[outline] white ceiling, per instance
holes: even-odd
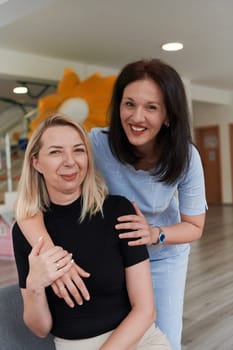
[[[192,81],[193,83],[222,89],[233,90],[233,0],[38,0],[0,0],[0,28],[0,49],[7,49],[81,62],[120,69],[123,65],[132,60],[155,57],[160,58],[175,67],[182,76]],[[185,49],[175,53],[161,52],[160,44],[168,41],[182,41]]]

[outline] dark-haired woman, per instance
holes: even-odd
[[[130,243],[136,245],[147,244],[149,250],[157,313],[157,322],[162,331],[167,335],[173,350],[181,350],[181,342],[183,306],[187,267],[190,248],[189,243],[200,238],[203,231],[205,217],[206,205],[203,171],[198,151],[192,144],[190,129],[188,108],[185,91],[181,78],[173,68],[159,60],[154,59],[147,61],[143,60],[131,63],[124,67],[116,81],[112,97],[110,127],[104,131],[100,129],[92,129],[91,136],[97,166],[103,175],[112,194],[122,194],[135,203],[137,214],[119,218],[117,228],[122,229],[135,230],[127,234],[120,235],[121,239],[134,237],[138,239]]]

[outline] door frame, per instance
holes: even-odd
[[[229,138],[230,146],[229,144],[230,148],[230,155],[231,171],[231,178],[232,194],[232,201],[233,199],[233,124],[231,124],[233,123],[229,124]]]
[[[222,204],[222,180],[221,163],[222,165],[221,158],[221,150],[220,133],[220,129],[219,125],[209,125],[207,126],[199,126],[194,128],[195,142],[195,143],[198,148],[200,154],[200,156],[201,154],[203,159],[203,154],[201,153],[204,153],[203,147],[201,146],[202,142],[200,141],[201,139],[201,132],[204,130],[212,129],[216,129],[216,133],[218,138],[218,148],[219,166],[219,170],[218,168],[219,176],[219,200],[220,200],[219,204]],[[207,182],[208,178],[207,180],[205,175],[205,181]],[[233,167],[232,170],[233,172]]]

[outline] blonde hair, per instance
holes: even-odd
[[[26,219],[35,215],[42,211],[46,211],[50,204],[50,200],[44,178],[34,167],[32,163],[33,158],[38,156],[41,146],[41,139],[46,129],[56,126],[69,126],[75,129],[79,134],[86,148],[88,160],[88,167],[86,176],[82,185],[81,193],[82,199],[82,209],[80,217],[81,222],[87,214],[94,215],[99,211],[102,213],[103,202],[108,192],[105,182],[96,169],[94,164],[91,143],[88,135],[83,126],[70,118],[61,114],[55,114],[43,121],[32,134],[26,149],[21,175],[18,188],[18,196],[16,212],[16,216],[17,220]]]

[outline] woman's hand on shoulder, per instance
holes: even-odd
[[[158,238],[158,234],[157,229],[149,225],[145,217],[137,206],[136,202],[132,202],[136,213],[135,215],[126,215],[117,218],[119,223],[115,225],[115,228],[119,230],[129,230],[129,232],[122,233],[118,234],[121,239],[127,239],[132,238],[133,240],[128,243],[131,246],[146,245],[150,245],[156,242]]]

